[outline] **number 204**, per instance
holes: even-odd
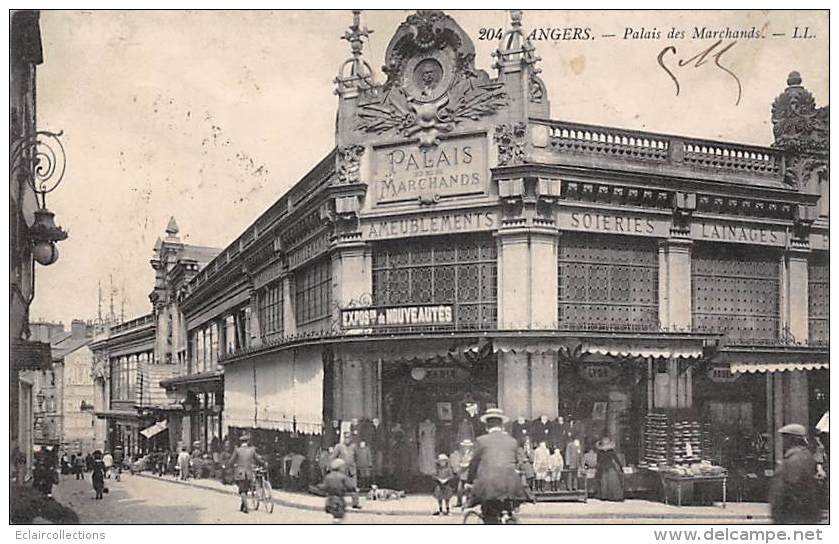
[[[502,38],[503,34],[501,27],[495,29],[491,28],[481,28],[479,31],[479,40],[498,40]]]

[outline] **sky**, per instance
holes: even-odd
[[[63,132],[68,164],[63,184],[48,196],[48,205],[70,237],[59,244],[60,260],[50,267],[38,266],[31,318],[61,321],[98,316],[98,281],[102,284],[104,314],[108,312],[110,277],[116,290],[115,309],[129,319],[149,312],[154,273],[149,264],[155,239],[162,236],[170,216],[175,216],[183,242],[224,248],[334,147],[336,98],[333,81],[341,64],[349,57],[349,45],[340,38],[351,21],[350,11],[286,12],[254,11],[43,11],[41,16],[44,62],[38,69],[38,128]],[[828,103],[828,29],[826,12],[759,11],[669,12],[525,11],[524,30],[542,29],[550,38],[534,41],[554,119],[763,145],[772,144],[771,103],[785,89],[788,72],[798,70],[819,106]],[[449,11],[471,37],[476,47],[476,65],[493,75],[491,53],[499,44],[493,33],[508,27],[507,11]],[[373,31],[363,53],[381,82],[385,48],[396,29],[410,11],[364,11],[361,22]],[[716,43],[716,39],[693,39],[694,29],[756,29],[763,38],[724,40],[714,52],[736,43],[719,57],[719,63],[736,75],[741,87],[731,75],[715,66],[712,53],[700,67],[687,61]],[[551,29],[589,28],[590,40],[551,40]],[[673,80],[656,62],[660,51],[672,45],[662,60],[680,81],[678,97]],[[668,36],[672,28],[686,31],[682,40]],[[793,38],[797,26],[799,35],[809,28],[807,38]]]

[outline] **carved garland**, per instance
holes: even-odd
[[[512,166],[522,164],[526,157],[526,149],[525,139],[527,126],[523,121],[513,124],[506,123],[496,126],[494,140],[497,145],[498,153],[498,166]]]

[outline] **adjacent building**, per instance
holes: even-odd
[[[423,450],[449,452],[471,420],[465,408],[499,406],[515,419],[548,421],[589,443],[610,435],[631,464],[649,463],[655,453],[646,433],[650,414],[695,422],[730,444],[749,445],[737,455],[781,459],[773,430],[790,421],[812,426],[828,406],[828,108],[818,108],[795,71],[770,109],[775,141],[771,147],[552,120],[547,88],[557,76],[542,73],[517,11],[495,53],[494,75],[476,68],[473,42],[455,20],[441,12],[420,10],[397,28],[385,55],[386,81],[378,83],[362,53],[367,32],[356,15],[346,35],[352,54],[335,78],[338,98],[335,148],[224,249],[191,257],[170,226],[151,263],[157,274],[151,315],[101,341],[112,388],[107,415],[131,411],[114,392],[115,353],[129,354],[126,337],[134,334],[155,365],[172,369],[172,377],[161,381],[173,409],[157,411],[175,440],[209,447],[229,433],[249,428],[262,440],[280,444],[286,435],[334,436],[334,429],[378,418],[386,430],[399,426],[409,438],[408,470],[423,471]],[[727,464],[726,444],[703,443],[703,455]],[[128,364],[128,382],[141,374]]]
[[[38,10],[12,10],[10,14],[10,70],[9,107],[10,137],[9,143],[10,225],[9,233],[10,299],[9,420],[11,457],[21,461],[16,465],[24,472],[32,467],[35,399],[33,393],[33,384],[19,374],[28,370],[49,371],[51,362],[50,343],[31,339],[29,329],[29,307],[35,295],[35,262],[45,266],[55,262],[58,257],[56,242],[66,238],[66,234],[55,225],[52,213],[46,209],[45,194],[54,188],[62,179],[64,155],[57,134],[38,131],[36,124],[36,69],[43,61],[43,55]],[[41,154],[47,148],[48,154]]]
[[[181,284],[192,277],[218,253],[217,249],[181,243],[177,222],[172,218],[167,226],[164,239],[156,241],[151,264],[156,274],[155,285],[150,297],[153,307],[152,313],[107,328],[91,345],[94,355],[93,373],[95,390],[94,411],[99,420],[96,424],[97,432],[109,449],[119,443],[128,453],[135,454],[156,447],[177,447],[180,443],[191,444],[200,426],[181,414],[192,412],[190,405],[185,406],[185,397],[169,396],[160,383],[187,373],[186,328],[184,319],[178,308],[178,301],[182,295]]]
[[[32,385],[33,411],[32,433],[34,445],[59,447],[67,453],[89,453],[102,446],[101,442],[96,442],[93,409],[94,391],[92,374],[93,356],[89,346],[93,338],[94,324],[81,320],[72,320],[70,331],[66,331],[61,323],[35,322],[29,325],[33,337],[49,343],[52,354],[50,367],[46,369],[21,371],[21,379]]]

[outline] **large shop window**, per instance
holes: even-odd
[[[757,248],[733,244],[695,244],[692,257],[692,298],[693,328],[695,332],[726,334],[729,341],[744,342],[770,342],[778,339],[779,325],[779,285],[780,263],[779,256],[769,248]]]
[[[809,343],[829,343],[829,254],[825,252],[814,252],[810,257],[808,263],[808,303]]]
[[[558,315],[561,329],[621,330],[655,330],[659,329],[658,310],[658,253],[655,239],[635,237],[564,233],[560,241],[558,256]]]
[[[152,358],[151,353],[145,352],[138,355],[136,354],[117,357],[111,359],[111,397],[115,400],[134,400],[137,398],[138,386],[138,375],[140,371],[140,366],[145,366]]]
[[[284,326],[283,317],[283,289],[281,281],[277,281],[268,285],[259,291],[258,298],[258,315],[262,336],[280,333],[281,335]]]
[[[376,306],[395,306],[437,304],[453,304],[454,326],[459,329],[494,329],[497,325],[497,254],[495,241],[488,237],[452,237],[444,239],[409,243],[404,242],[383,244],[375,248],[373,255],[373,301]]]
[[[194,373],[206,371],[214,369],[218,361],[219,351],[219,340],[220,330],[218,324],[214,322],[192,333],[194,352],[194,363],[188,373]]]
[[[330,318],[332,298],[332,289],[331,262],[328,258],[315,263],[308,265],[295,273],[295,315],[297,327]]]

